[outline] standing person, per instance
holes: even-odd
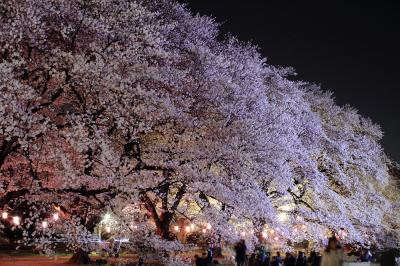
[[[271,254],[270,252],[266,252],[265,258],[263,264],[260,265],[264,266],[271,266]]]
[[[343,259],[343,252],[339,246],[338,243],[337,239],[334,237],[330,237],[332,238],[329,238],[328,244],[322,256],[321,265],[322,266],[338,266],[342,265]]]
[[[371,262],[372,260],[372,255],[370,251],[371,250],[366,249],[366,251],[365,249],[361,258],[361,261],[364,262]]]
[[[296,266],[307,266],[307,260],[304,252],[300,251],[299,250],[298,257],[296,262]]]
[[[279,266],[277,261],[276,256],[273,256],[271,260],[271,261],[270,265],[273,266]]]
[[[257,261],[258,265],[264,265],[264,263],[266,259],[267,254],[266,253],[265,247],[261,245],[262,246],[259,246],[257,250],[258,250],[257,255]]]
[[[277,266],[282,266],[283,265],[283,261],[281,256],[280,253],[281,252],[277,252],[276,260]]]
[[[207,251],[207,257],[206,261],[207,259],[207,264],[211,264],[212,263],[213,255],[213,249],[212,245],[210,245]]]
[[[284,260],[284,265],[287,266],[296,266],[296,260],[294,256],[289,252],[286,252],[286,256]]]
[[[243,266],[245,265],[246,257],[246,253],[247,249],[244,238],[243,240],[242,238],[236,245],[235,248],[236,255],[235,259],[237,266]]]

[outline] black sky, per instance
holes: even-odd
[[[398,79],[400,75],[400,1],[389,2],[380,0],[370,1],[291,1],[245,0],[241,1],[227,0],[182,0],[178,2],[186,3],[193,12],[211,16],[222,24],[222,32],[228,32],[244,41],[250,41],[260,47],[260,51],[267,59],[270,64],[284,66],[291,66],[295,68],[300,79],[321,84],[322,88],[333,91],[338,104],[349,104],[358,109],[361,114],[369,117],[375,122],[381,125],[385,134],[383,144],[387,153],[400,163],[400,87]]]

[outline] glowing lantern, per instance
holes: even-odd
[[[111,216],[109,213],[106,213],[104,216],[103,220],[106,221],[110,220]]]
[[[13,219],[13,223],[16,225],[20,225],[20,217],[16,216],[14,216]]]
[[[42,223],[42,227],[45,228],[49,227],[48,226],[48,222],[47,221],[43,221]]]

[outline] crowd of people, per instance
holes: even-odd
[[[295,254],[287,251],[284,257],[282,257],[280,252],[276,252],[274,255],[266,250],[264,246],[257,247],[254,252],[248,255],[248,250],[244,239],[240,240],[234,247],[235,255],[235,262],[237,266],[340,266],[345,258],[345,253],[336,238],[330,238],[322,256],[318,252],[312,251],[307,257],[304,252],[300,251]],[[213,251],[210,247],[205,254],[204,252],[202,257],[195,255],[195,265],[198,266],[219,265],[219,262],[213,258]],[[372,261],[372,255],[368,249],[363,251],[357,251],[357,258],[361,261]]]
[[[345,253],[335,237],[331,237],[328,242],[328,244],[321,256],[318,252],[312,251],[307,258],[305,253],[301,251],[298,252],[297,256],[287,251],[283,259],[279,251],[274,257],[270,252],[266,252],[263,246],[258,247],[255,252],[248,257],[246,254],[247,248],[244,240],[241,240],[235,247],[236,256],[235,257],[236,265],[241,266],[247,265],[248,266],[340,266],[345,259]],[[358,260],[366,262],[372,261],[372,255],[369,250],[364,250],[364,252],[359,252],[358,256]]]

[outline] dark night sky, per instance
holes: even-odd
[[[399,162],[400,158],[400,86],[397,79],[400,75],[400,4],[381,0],[370,1],[331,1],[276,1],[192,0],[182,0],[178,2],[186,3],[193,12],[211,16],[221,23],[223,32],[228,32],[244,41],[250,41],[260,47],[260,51],[267,59],[270,64],[282,66],[291,66],[295,68],[300,79],[317,83],[325,89],[333,91],[339,105],[349,104],[358,109],[361,114],[369,117],[376,123],[380,124],[385,134],[383,141],[385,151]]]

